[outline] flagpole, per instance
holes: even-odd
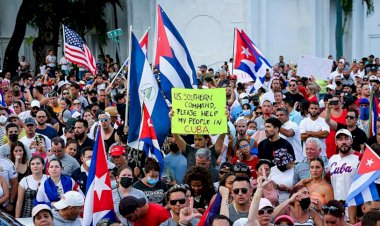
[[[235,59],[234,55],[235,57],[235,49],[236,33],[236,29],[238,28],[234,28],[233,43],[233,53],[231,67],[232,65],[231,71],[231,75],[233,75],[234,65]]]
[[[153,56],[152,63],[152,67],[156,65],[157,62],[155,62],[156,58],[157,46],[158,34],[157,30],[158,32],[158,10],[159,6],[158,4],[155,11],[156,11],[155,31],[154,38]]]
[[[128,125],[128,121],[129,103],[129,99],[130,81],[130,71],[128,67],[128,74],[126,79],[127,79],[126,96],[126,107],[125,116],[124,125],[125,131]],[[131,58],[131,54],[132,36],[132,25],[130,25],[129,32],[129,51],[128,55],[131,63],[132,60]],[[130,62],[129,65],[131,64]],[[134,58],[133,60],[135,60]]]

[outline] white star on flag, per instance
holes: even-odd
[[[242,45],[242,49],[243,49],[241,53],[241,54],[245,54],[247,58],[251,55],[248,48],[244,48]]]
[[[96,175],[94,181],[94,190],[97,194],[100,201],[102,193],[102,192],[107,190],[111,190],[112,189],[108,186],[107,185],[105,181],[106,179],[107,174],[105,174],[100,178],[99,179]]]
[[[371,166],[374,162],[372,159],[371,159],[367,160],[366,166],[367,164],[370,168]]]

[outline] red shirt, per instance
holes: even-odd
[[[254,157],[249,161],[245,160],[239,161],[242,162],[248,165],[250,169],[251,173],[251,176],[256,179],[257,177],[256,171],[255,169],[257,164],[259,160],[256,156],[252,156]],[[232,164],[234,165],[237,161],[238,159],[236,155],[231,161]]]
[[[149,203],[148,206],[148,210],[145,216],[141,219],[133,223],[133,226],[158,226],[162,223],[164,222],[171,217],[170,212],[160,205],[153,203]]]

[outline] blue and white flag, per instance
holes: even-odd
[[[155,42],[156,44],[155,62],[154,63],[155,67],[159,69],[160,73],[160,83],[161,89],[168,100],[171,102],[171,90],[173,87],[178,88],[197,88],[197,78],[195,69],[189,52],[183,39],[162,8],[158,4],[157,9],[157,16],[156,21],[157,25],[156,30],[157,33]]]
[[[167,104],[162,94],[159,89],[157,82],[150,67],[150,65],[135,35],[132,32],[131,39],[130,74],[130,88],[129,121],[128,145],[136,149],[145,150],[149,156],[154,153],[158,153],[156,149],[160,150],[159,145],[162,145],[170,128],[169,109]],[[155,158],[159,161],[159,156]]]
[[[346,204],[348,206],[355,206],[363,204],[363,203],[368,201],[379,200],[379,195],[376,186],[375,180],[377,180],[380,176],[380,171],[374,171],[360,175],[358,174],[351,185],[348,196],[347,195]]]

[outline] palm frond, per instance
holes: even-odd
[[[368,16],[374,13],[374,1],[372,0],[362,0],[363,4],[366,3],[367,7],[367,16]]]

